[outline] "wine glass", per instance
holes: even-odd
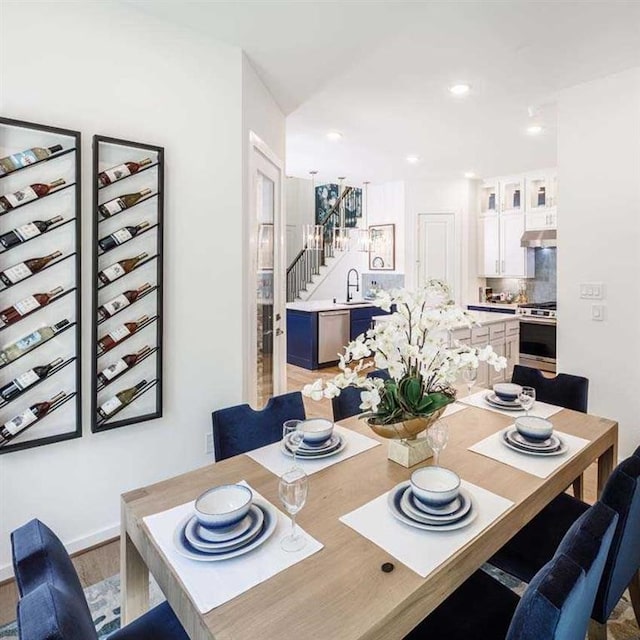
[[[473,386],[477,380],[478,372],[477,368],[472,366],[468,366],[463,369],[462,374],[463,380],[466,384],[468,388],[468,395],[470,395]]]
[[[438,421],[427,430],[427,440],[430,447],[434,453],[434,465],[438,467],[439,458],[439,454],[445,449],[448,442],[448,425],[442,421]]]
[[[536,396],[536,392],[534,387],[523,386],[520,392],[519,396],[519,400],[522,407],[525,411],[527,416],[529,415],[529,411],[533,406],[535,402]]]
[[[296,466],[296,454],[303,442],[303,432],[300,426],[303,422],[301,420],[293,419],[292,420],[288,420],[283,423],[283,439],[285,444],[291,451],[293,455],[293,465]]]
[[[279,495],[281,502],[291,517],[291,532],[281,540],[281,547],[284,551],[291,552],[297,551],[301,549],[305,546],[306,542],[305,538],[296,531],[296,525],[295,518],[297,514],[306,502],[308,491],[308,477],[304,471],[299,467],[294,467],[281,476],[279,482]]]

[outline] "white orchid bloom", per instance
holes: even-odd
[[[361,399],[361,403],[359,407],[361,410],[366,411],[370,410],[376,413],[381,400],[380,395],[377,389],[373,389],[371,390],[364,391],[360,393]]]
[[[304,396],[311,397],[315,401],[320,401],[323,397],[323,379],[318,379],[310,384],[305,385],[303,388],[302,393]]]

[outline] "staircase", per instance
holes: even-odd
[[[286,276],[286,298],[287,302],[292,302],[298,299],[307,299],[310,286],[317,284],[337,262],[340,256],[334,245],[333,228],[340,225],[340,206],[346,197],[353,191],[353,187],[346,187],[332,208],[321,222],[323,239],[323,250],[311,249],[305,245],[288,268]]]

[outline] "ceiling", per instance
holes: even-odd
[[[344,174],[352,184],[364,180],[380,182],[394,179],[460,177],[465,170],[488,176],[551,166],[557,163],[556,98],[561,89],[635,66],[640,66],[640,1],[533,1],[469,0],[465,2],[342,1],[252,2],[133,2],[136,6],[243,48],[287,116],[287,174],[307,177],[309,169],[319,170],[319,179],[332,179]],[[544,127],[543,135],[533,137],[525,134],[528,107],[533,107]],[[452,97],[446,87],[463,80],[473,86],[466,98]],[[344,136],[338,143],[326,140],[328,130],[339,130]],[[419,156],[420,162],[410,166],[405,159],[410,153]]]

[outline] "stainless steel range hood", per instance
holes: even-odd
[[[555,229],[548,229],[546,230],[535,230],[525,231],[521,239],[521,247],[530,248],[536,248],[557,247],[557,233]]]

